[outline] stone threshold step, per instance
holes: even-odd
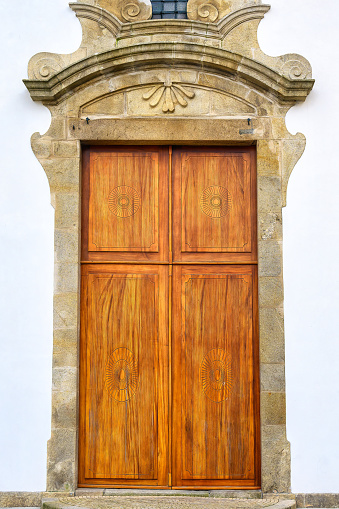
[[[143,494],[138,496],[134,495],[88,496],[81,496],[53,498],[46,498],[42,500],[42,509],[148,509],[271,509],[296,509],[295,500],[287,499],[280,500],[279,497],[260,499],[230,498],[219,498],[200,496],[152,496]]]
[[[138,488],[140,489],[116,489],[78,488],[75,492],[75,496],[171,496],[169,497],[178,496],[202,497],[223,498],[232,498],[259,499],[263,498],[262,490],[189,490],[167,489],[162,490],[158,489],[152,489],[154,490]],[[293,496],[289,498],[294,498]]]

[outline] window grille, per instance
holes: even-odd
[[[171,1],[161,0],[151,0],[152,6],[152,19],[187,19],[187,0],[175,0]]]

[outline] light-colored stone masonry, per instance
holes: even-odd
[[[149,20],[150,13],[136,0],[132,1],[141,12],[126,19],[121,1],[88,0],[70,4],[82,24],[84,41],[73,55],[37,54],[30,60],[27,85],[33,100],[42,101],[50,110],[52,117],[51,126],[43,136],[36,132],[32,137],[32,148],[48,176],[55,215],[55,267],[52,434],[48,444],[48,492],[73,492],[77,486],[78,370],[81,174],[81,143],[140,144],[256,145],[257,153],[260,347],[261,391],[262,487],[264,493],[290,493],[290,446],[286,438],[282,256],[282,209],[285,205],[288,179],[305,146],[303,134],[291,135],[286,129],[285,116],[290,107],[306,98],[313,85],[310,65],[302,56],[290,55],[273,58],[262,53],[257,42],[257,26],[269,8],[258,0],[204,1],[217,16],[213,22],[202,21],[200,16],[202,1],[189,0],[189,20]]]

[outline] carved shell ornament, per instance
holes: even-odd
[[[149,100],[150,107],[155,107],[162,102],[162,111],[165,113],[174,112],[177,104],[179,104],[183,107],[187,107],[189,99],[193,99],[195,96],[195,94],[189,87],[175,83],[170,82],[166,82],[163,84],[159,84],[154,86],[147,92],[143,96],[143,100]]]

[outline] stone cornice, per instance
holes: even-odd
[[[186,20],[174,20],[176,19],[160,20],[136,21],[132,23],[123,23],[111,13],[102,8],[81,3],[73,2],[69,4],[79,19],[86,18],[96,22],[107,29],[114,37],[124,38],[140,36],[146,36],[150,34],[162,33],[171,34],[189,34],[195,36],[201,36],[219,40],[223,40],[231,30],[242,23],[254,20],[261,20],[265,14],[270,9],[270,5],[260,5],[243,8],[231,13],[223,18],[217,23],[208,23],[200,21]]]
[[[47,80],[23,80],[33,100],[52,104],[58,102],[77,88],[95,80],[101,77],[123,72],[132,69],[140,71],[157,67],[174,65],[178,68],[183,67],[213,72],[223,75],[233,75],[261,90],[267,91],[283,102],[292,103],[305,100],[314,85],[314,79],[291,79],[280,74],[276,71],[256,61],[232,52],[207,46],[201,44],[187,43],[183,44],[179,43],[164,42],[160,43],[139,44],[106,52],[86,58],[65,68]]]

